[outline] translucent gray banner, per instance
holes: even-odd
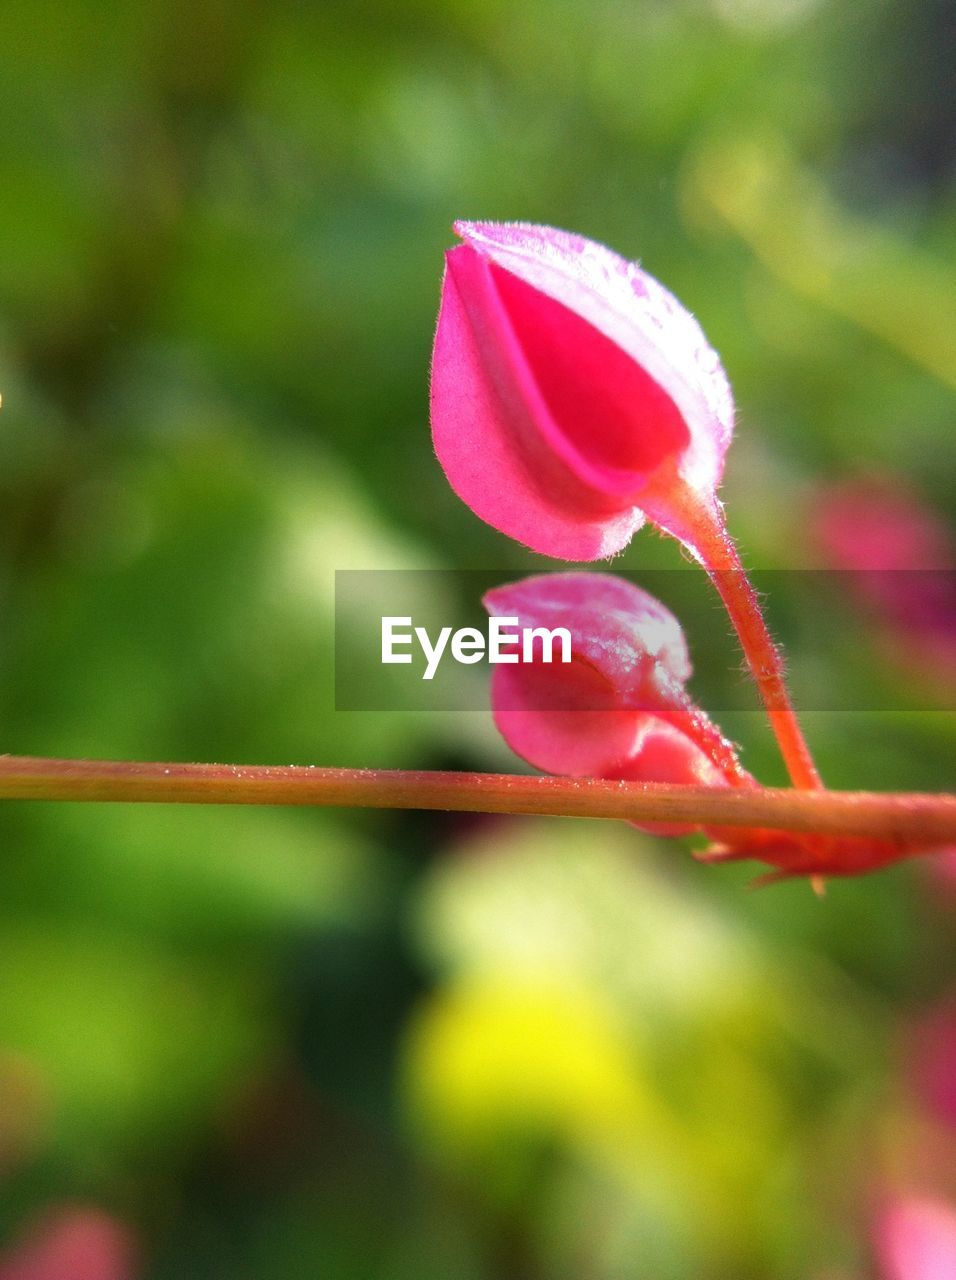
[[[752,574],[773,634],[783,645],[794,700],[805,711],[956,711],[956,571],[759,571]],[[475,711],[489,707],[489,619],[481,603],[484,592],[527,576],[527,572],[503,570],[337,571],[335,598],[335,706],[341,711]],[[715,590],[700,571],[690,569],[617,573],[663,602],[680,619],[695,669],[688,690],[710,712],[756,710],[758,703],[736,639]],[[559,655],[556,650],[555,680],[559,678]]]

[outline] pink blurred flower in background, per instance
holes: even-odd
[[[115,1217],[95,1207],[72,1205],[55,1208],[32,1224],[26,1236],[0,1257],[0,1280],[131,1280],[134,1275],[134,1243],[130,1230]]]
[[[896,477],[869,475],[821,490],[814,501],[810,523],[811,536],[826,567],[846,571],[856,603],[878,627],[877,640],[885,658],[920,683],[933,685],[948,695],[956,691],[956,544],[944,522]]]
[[[454,229],[464,242],[448,252],[431,374],[431,418],[435,450],[453,490],[487,523],[540,553],[566,560],[591,561],[620,551],[647,517],[684,540],[692,537],[688,508],[713,504],[733,426],[732,395],[721,364],[693,317],[651,276],[603,246],[565,231],[534,225],[457,222]]]
[[[827,567],[845,572],[851,596],[871,624],[869,632],[880,655],[911,682],[927,688],[945,702],[956,694],[956,540],[942,519],[910,490],[902,478],[888,475],[867,475],[825,488],[816,495],[809,523],[812,540]],[[947,899],[956,899],[956,848],[938,850],[925,868]]]
[[[941,1200],[918,1197],[907,1197],[892,1201],[880,1213],[876,1224],[875,1237],[881,1280],[954,1280],[956,1276],[956,1209]]]
[[[835,568],[853,570],[881,570],[956,569],[956,554],[950,533],[937,515],[910,491],[901,477],[868,475],[820,489],[815,497],[812,524],[814,538],[827,563]]]
[[[941,1123],[951,1130],[956,1130],[956,998],[951,997],[924,1014],[907,1029],[905,1049],[909,1077],[912,1088],[922,1106],[937,1123]]]

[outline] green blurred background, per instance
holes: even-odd
[[[521,219],[570,227],[638,258],[694,311],[726,362],[740,410],[723,497],[750,564],[779,570],[832,564],[813,530],[832,487],[874,478],[944,524],[953,517],[956,218],[946,0],[526,0],[428,0],[262,4],[249,0],[4,0],[0,13],[0,713],[5,751],[36,754],[483,769],[516,768],[484,714],[336,713],[332,702],[333,570],[545,566],[476,520],[453,496],[430,452],[426,379],[442,263],[454,217]],[[956,894],[919,865],[832,886],[821,902],[802,883],[747,893],[751,870],[698,867],[684,846],[609,825],[408,814],[6,804],[0,821],[0,1260],[65,1205],[97,1208],[134,1237],[136,1264],[90,1277],[370,1280],[734,1280],[872,1277],[872,1206],[890,1191],[956,1189],[954,1130],[912,1084],[910,1030],[956,983]],[[936,789],[953,785],[954,715],[906,710],[928,680],[954,706],[953,673],[918,660],[849,593],[813,616],[774,602],[797,683],[848,684],[881,713],[811,714],[806,727],[832,786]],[[762,779],[781,773],[759,718],[727,723]],[[645,531],[620,566],[679,567],[675,549]]]

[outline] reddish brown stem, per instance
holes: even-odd
[[[782,658],[767,628],[756,593],[747,575],[734,542],[727,529],[719,502],[707,503],[694,496],[688,498],[685,514],[687,526],[682,538],[700,560],[720,595],[740,641],[792,782],[795,787],[814,790],[823,785],[800,726],[785,682]]]
[[[956,795],[858,793],[764,788],[711,788],[533,776],[298,767],[122,762],[1,756],[0,761],[0,799],[373,807],[562,816],[773,829],[878,839],[925,849],[956,843]]]

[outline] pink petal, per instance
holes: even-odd
[[[545,661],[540,647],[533,648],[533,661],[520,661],[493,667],[491,698],[496,725],[515,753],[547,773],[710,786],[729,786],[728,768],[737,784],[751,779],[739,769],[732,747],[688,699],[682,686],[692,673],[685,641],[678,620],[658,601],[628,581],[606,574],[566,573],[535,576],[488,592],[483,602],[493,617],[517,619],[518,628],[567,629],[571,638],[572,662]],[[684,825],[644,827],[660,834],[675,835],[696,829]]]
[[[586,320],[508,272],[477,259],[489,271],[524,360],[547,410],[538,424],[548,446],[567,461],[571,470],[598,492],[627,500],[642,489],[645,479],[668,458],[681,452],[688,443],[688,429],[675,404],[637,362]],[[473,254],[466,245],[451,254]]]
[[[569,665],[519,664],[494,667],[491,685],[491,700],[496,727],[514,752],[531,765],[546,772],[576,776],[609,776],[629,759],[641,739],[642,713],[618,708],[615,688],[597,671],[585,662],[573,661]]]
[[[877,1242],[883,1280],[952,1280],[956,1275],[956,1213],[948,1204],[934,1199],[914,1197],[897,1202],[884,1212],[878,1225]]]
[[[572,654],[596,668],[615,689],[619,706],[647,709],[648,701],[655,696],[657,678],[661,673],[681,685],[689,679],[692,671],[684,633],[677,619],[666,607],[642,589],[618,576],[591,572],[539,574],[492,590],[484,597],[485,607],[492,616],[518,616],[521,627],[566,627],[572,635]]]
[[[645,720],[639,743],[631,759],[621,768],[604,776],[623,780],[701,786],[726,787],[729,783],[705,753],[685,735],[673,726],[649,716]],[[674,837],[688,834],[701,828],[694,824],[632,823],[639,829],[657,835]]]
[[[566,628],[571,636],[571,664],[536,662],[495,666],[492,677],[491,696],[496,725],[514,752],[544,771],[582,776],[620,776],[639,749],[647,728],[647,709],[661,702],[661,689],[682,685],[692,672],[685,642],[678,620],[661,604],[635,585],[615,576],[591,573],[543,574],[495,589],[485,595],[484,604],[492,616],[518,618],[520,627]]]
[[[716,489],[733,429],[733,402],[729,383],[718,356],[709,345],[698,323],[664,287],[636,265],[594,241],[554,228],[518,223],[459,222],[455,224],[456,233],[479,253],[584,319],[628,355],[672,400],[690,431],[690,445],[680,463],[680,474],[694,489]]]
[[[467,252],[455,259],[449,254],[433,355],[430,400],[435,452],[455,493],[483,520],[540,553],[572,560],[592,560],[612,555],[624,547],[645,519],[632,504],[609,503],[581,480],[560,456],[547,447],[546,440],[561,435],[552,424],[540,427],[550,416],[522,356],[487,270],[477,255]],[[470,313],[463,293],[471,300]]]
[[[620,770],[607,775],[625,780],[713,787],[725,787],[730,785],[706,754],[677,728],[653,717],[645,717],[637,752]]]

